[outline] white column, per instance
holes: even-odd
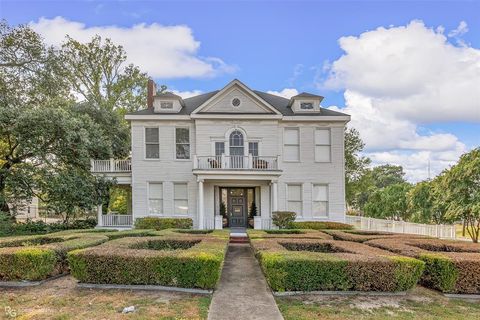
[[[204,182],[203,180],[198,180],[198,195],[199,199],[198,204],[199,205],[198,212],[198,222],[199,220],[198,227],[200,229],[204,229]]]
[[[97,208],[97,225],[98,227],[102,227],[103,226],[102,211],[102,205],[98,205]]]
[[[272,181],[272,212],[277,211],[278,209],[278,186],[277,188],[278,183],[276,181]]]

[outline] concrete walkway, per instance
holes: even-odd
[[[210,306],[208,320],[230,320],[263,319],[274,320],[283,318],[267,285],[266,281],[259,265],[253,254],[249,244],[230,244],[228,249],[224,266],[219,286],[215,292]]]

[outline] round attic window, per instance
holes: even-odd
[[[232,106],[235,107],[239,107],[241,103],[241,100],[238,98],[233,98],[231,102]]]

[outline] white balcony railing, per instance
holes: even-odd
[[[220,156],[194,156],[194,169],[211,170],[257,170],[261,171],[278,170],[278,156],[232,156],[222,155]]]
[[[104,215],[100,215],[102,220],[100,226],[109,227],[128,227],[132,226],[133,220],[133,219],[132,215],[108,214]]]
[[[108,173],[127,172],[131,172],[131,161],[130,159],[122,160],[111,159],[107,160],[93,160],[92,158],[91,163],[91,171],[97,173]]]

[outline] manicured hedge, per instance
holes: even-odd
[[[62,235],[53,233],[48,235],[32,236],[9,237],[0,239],[0,281],[35,280],[41,280],[59,274],[64,273],[68,271],[68,266],[66,262],[66,255],[68,251],[98,245],[109,240],[106,236],[99,234],[80,233],[78,234],[71,233]]]
[[[386,232],[376,231],[347,230],[323,230],[330,235],[336,240],[358,242],[362,243],[366,241],[377,239],[390,238],[427,238],[426,236],[406,234],[402,234]]]
[[[248,229],[247,232],[250,239],[269,238],[284,238],[307,239],[333,239],[332,236],[320,231],[316,230],[306,229],[302,230],[296,229],[290,229],[268,230],[256,230]]]
[[[228,240],[225,236],[196,235],[175,233],[177,236],[171,236],[173,232],[169,231],[164,235],[149,237],[129,237],[110,241],[100,246],[74,251],[69,253],[68,259],[72,275],[81,282],[103,284],[138,284],[171,286],[193,288],[211,289],[215,287],[220,277]]]
[[[364,291],[405,291],[415,286],[420,278],[425,265],[422,261],[412,258],[399,256],[386,251],[353,242],[313,239],[280,239],[252,239],[251,243],[269,284],[274,291],[293,291],[336,290],[343,291],[347,290]]]
[[[193,223],[192,218],[171,218],[149,217],[143,218],[137,218],[135,221],[135,228],[140,229],[148,229],[161,230],[173,228],[178,229],[192,229]]]
[[[325,230],[349,230],[353,229],[353,226],[348,224],[336,222],[308,221],[301,221],[299,222],[294,222],[292,226],[293,228],[300,229],[304,229]]]
[[[395,239],[378,239],[365,242],[367,245],[383,249],[406,256],[416,258],[425,262],[425,269],[421,281],[423,285],[435,289],[448,293],[480,294],[480,245],[467,242],[434,239],[419,239],[397,238]]]

